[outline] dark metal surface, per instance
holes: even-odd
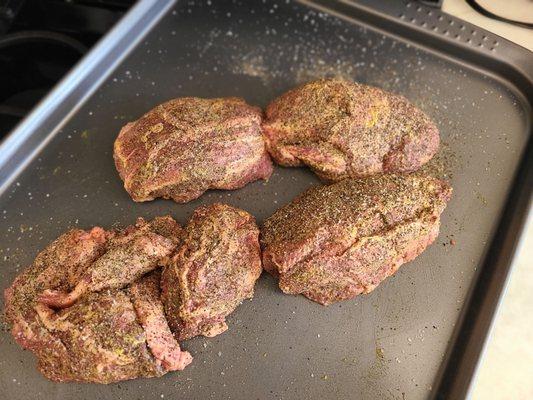
[[[425,398],[435,394],[446,360],[462,368],[460,360],[453,358],[452,343],[467,354],[477,338],[484,338],[483,323],[470,328],[471,336],[456,328],[466,317],[476,319],[468,302],[471,298],[488,322],[506,275],[515,240],[509,230],[519,228],[530,187],[530,176],[521,175],[513,182],[525,153],[531,130],[531,83],[520,61],[503,63],[495,50],[472,48],[409,25],[400,15],[380,13],[348,3],[326,2],[303,5],[283,2],[179,2],[75,113],[69,114],[70,103],[57,102],[53,112],[63,114],[63,119],[48,119],[48,124],[37,124],[26,132],[38,154],[28,152],[20,165],[0,164],[0,176],[5,189],[0,198],[1,243],[0,286],[4,289],[41,248],[69,227],[132,223],[138,215],[148,217],[170,213],[184,224],[196,206],[222,200],[250,211],[260,221],[318,180],[305,169],[277,169],[268,183],[257,182],[234,192],[213,191],[185,206],[162,200],[141,204],[133,203],[123,189],[112,162],[112,144],[121,126],[163,101],[178,96],[242,96],[253,104],[265,106],[273,97],[300,82],[323,76],[342,76],[404,94],[435,119],[441,131],[443,146],[432,171],[450,177],[455,194],[443,217],[441,233],[435,244],[369,295],[324,308],[299,296],[282,295],[273,279],[266,274],[259,280],[254,299],[243,304],[229,318],[229,331],[213,339],[193,339],[182,344],[196,358],[187,370],[157,379],[129,381],[107,386],[49,383],[36,371],[32,354],[20,350],[6,331],[0,337],[0,386],[10,399],[29,398],[70,399],[168,398],[199,399],[250,399]],[[523,54],[504,40],[498,40],[498,51]],[[308,6],[336,8],[327,12],[314,10]],[[483,283],[491,298],[482,296]],[[41,139],[49,140],[46,146],[38,147]],[[532,168],[522,163],[522,173]],[[455,386],[456,376],[446,387]],[[494,238],[500,245],[489,245]]]

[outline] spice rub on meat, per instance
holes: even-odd
[[[39,370],[47,377],[55,381],[77,381],[107,383],[139,377],[160,376],[169,371],[184,369],[192,360],[189,353],[181,351],[179,345],[170,333],[159,297],[159,272],[155,271],[135,281],[136,272],[131,275],[132,286],[120,289],[128,284],[123,280],[119,286],[114,282],[101,286],[97,292],[88,290],[81,294],[74,304],[57,311],[38,299],[46,289],[68,293],[82,281],[93,264],[120,242],[128,242],[129,235],[137,235],[141,232],[171,237],[180,229],[176,222],[169,217],[155,219],[148,223],[140,219],[137,224],[122,231],[106,231],[98,227],[87,231],[75,229],[63,234],[40,253],[32,265],[20,274],[5,292],[5,312],[7,322],[11,325],[13,338],[24,348],[33,352],[37,357]]]
[[[114,156],[116,167],[127,191],[134,201],[148,201],[158,197],[169,198],[181,203],[193,200],[209,189],[238,189],[257,179],[268,179],[272,172],[273,167],[262,137],[261,130],[262,113],[260,109],[247,105],[241,98],[222,98],[208,99],[188,97],[171,100],[156,107],[138,120],[123,127],[114,144]]]
[[[328,181],[337,181],[349,177],[363,177],[385,172],[392,173],[414,171],[433,157],[439,146],[439,131],[427,115],[403,97],[374,87],[338,79],[325,79],[308,83],[287,92],[270,103],[267,108],[263,128],[268,151],[276,162],[284,166],[296,166],[307,165],[321,178]]]
[[[182,370],[193,360],[188,352],[181,351],[179,344],[175,339],[168,325],[161,300],[161,295],[160,284],[161,274],[160,270],[155,270],[136,281],[129,287],[129,291],[138,319],[144,330],[147,344],[156,360],[156,363],[166,370],[171,371],[178,370]]]
[[[186,228],[182,244],[170,263],[164,267],[162,277],[162,298],[170,326],[178,340],[188,339],[198,335],[211,337],[224,332],[227,328],[225,317],[229,314],[245,299],[253,297],[254,285],[262,271],[259,241],[259,230],[253,217],[245,211],[223,204],[214,204],[197,208]]]
[[[112,237],[107,244],[106,251],[85,268],[79,279],[71,291],[65,292],[58,289],[47,289],[40,295],[40,300],[51,307],[62,308],[72,304],[85,293],[98,291],[108,288],[121,289],[147,273],[162,265],[163,261],[172,254],[178,244],[181,227],[170,217],[159,217],[147,224],[143,219],[139,219],[136,225],[128,228]]]
[[[325,305],[372,291],[379,283],[392,274],[403,264],[412,260],[434,241],[439,232],[440,216],[451,195],[451,188],[444,182],[430,177],[407,175],[383,175],[359,179],[348,179],[328,186],[316,187],[310,189],[276,212],[266,220],[262,229],[263,265],[266,270],[279,277],[279,285],[283,292],[291,294],[302,294],[310,299]]]

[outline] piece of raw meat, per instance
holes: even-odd
[[[123,127],[114,144],[114,154],[115,164],[126,189],[134,201],[148,201],[159,197],[170,198],[178,202],[188,202],[198,197],[208,189],[238,189],[257,179],[268,179],[272,172],[272,164],[264,143],[261,132],[262,113],[260,109],[247,105],[241,98],[223,98],[207,99],[188,97],[171,100],[156,107],[138,120],[127,124]]]
[[[439,146],[439,131],[429,117],[403,97],[374,87],[338,79],[327,79],[311,82],[286,92],[268,105],[263,127],[267,148],[274,160],[284,166],[296,166],[307,165],[321,178],[327,181],[337,181],[349,177],[363,177],[385,172],[408,172],[416,170],[433,157]]]
[[[211,337],[224,332],[227,328],[225,317],[229,314],[245,299],[253,296],[254,285],[262,271],[258,236],[259,230],[253,217],[245,211],[223,204],[214,204],[197,208],[185,229],[182,245],[170,263],[164,267],[162,275],[162,298],[169,324],[177,339],[181,340],[200,335]]]
[[[182,370],[192,361],[191,355],[187,352],[181,351],[179,344],[175,339],[169,327],[165,316],[164,309],[160,296],[160,280],[161,274],[157,269],[130,285],[129,290],[138,319],[144,330],[147,344],[155,358],[159,361],[164,368],[169,371]]]
[[[7,323],[11,324],[13,337],[24,348],[33,352],[38,359],[38,368],[48,378],[57,381],[78,381],[106,383],[139,377],[159,376],[169,371],[183,369],[192,359],[187,352],[182,352],[170,333],[159,297],[159,271],[149,274],[133,283],[128,290],[105,289],[97,293],[87,293],[73,305],[57,312],[38,300],[40,294],[48,288],[65,292],[72,289],[92,264],[104,254],[109,245],[139,231],[156,231],[162,234],[174,235],[179,227],[170,217],[155,218],[150,224],[139,220],[136,226],[117,232],[108,232],[97,226],[89,231],[72,230],[59,237],[38,255],[33,264],[16,278],[12,286],[5,290],[5,311]]]
[[[74,288],[69,292],[65,292],[59,289],[49,289],[43,292],[39,300],[53,308],[63,308],[71,305],[80,297],[88,292],[96,292],[108,288],[121,289],[152,270],[161,266],[174,251],[179,241],[181,229],[177,223],[170,217],[159,217],[148,223],[139,218],[135,226],[130,226],[109,241],[106,251],[85,268]]]
[[[359,294],[371,292],[379,283],[392,274],[403,264],[416,258],[438,235],[441,214],[453,191],[446,182],[429,177],[409,175],[383,175],[357,179],[348,179],[331,185],[311,188],[277,211],[266,220],[262,229],[263,265],[266,270],[279,277],[279,285],[283,292],[291,294],[303,294],[310,299],[325,305],[338,301],[352,298]]]
[[[113,232],[107,232],[101,228],[96,227],[88,231],[74,229],[69,231],[58,238],[38,254],[33,264],[18,276],[10,287],[4,291],[6,322],[11,325],[11,332],[16,341],[24,348],[34,351],[47,350],[44,343],[50,343],[50,347],[56,347],[61,355],[62,348],[54,345],[55,341],[48,335],[35,311],[38,296],[45,290],[50,288],[67,290],[78,282],[80,276],[91,263],[105,252],[108,240],[113,236]]]

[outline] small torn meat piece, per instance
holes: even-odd
[[[126,286],[150,271],[161,266],[164,262],[174,251],[179,240],[180,227],[171,217],[160,217],[149,223],[145,222],[142,218],[138,220],[135,226],[129,227],[109,241],[106,252],[91,263],[80,277],[74,288],[69,292],[51,289],[44,291],[40,297],[40,301],[51,307],[60,308],[70,306],[79,298],[87,292],[95,292],[105,289],[118,289]],[[166,233],[170,236],[162,236]]]
[[[138,318],[144,329],[147,343],[153,355],[162,365],[167,371],[182,370],[192,361],[191,354],[181,351],[179,344],[175,339],[169,327],[164,313],[164,309],[160,297],[160,279],[161,275],[160,271],[156,270],[146,275],[142,278],[132,284],[129,289],[130,293]]]
[[[23,347],[32,350],[47,342],[46,334],[34,308],[38,297],[44,290],[51,288],[62,290],[67,290],[78,282],[85,269],[106,251],[108,240],[114,236],[114,232],[108,232],[99,227],[95,227],[90,230],[73,229],[60,236],[37,255],[32,265],[20,274],[4,292],[6,322],[11,325],[11,332],[16,341]]]
[[[55,381],[79,381],[101,383],[108,383],[140,377],[153,377],[163,375],[166,371],[150,352],[144,331],[137,318],[133,304],[122,290],[107,290],[97,293],[90,293],[71,306],[57,312],[42,303],[37,303],[35,308],[47,334],[61,351],[46,349],[47,341],[40,344],[44,347],[35,353],[39,357],[38,369],[48,378]]]

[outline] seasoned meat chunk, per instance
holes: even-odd
[[[123,288],[148,272],[162,265],[163,261],[172,254],[177,245],[181,229],[177,223],[170,217],[160,217],[147,224],[143,219],[139,219],[134,227],[129,227],[110,240],[104,253],[85,268],[74,288],[69,292],[65,292],[58,289],[49,289],[43,292],[40,298],[42,302],[52,307],[59,308],[71,305],[80,297],[88,292],[95,292],[107,288]]]
[[[96,227],[88,231],[77,229],[71,230],[58,238],[42,251],[38,255],[31,266],[21,273],[4,293],[6,322],[11,325],[13,338],[23,347],[35,351],[40,351],[41,346],[48,342],[51,348],[56,347],[60,355],[62,349],[54,344],[55,343],[44,328],[35,310],[36,302],[40,293],[49,288],[58,288],[66,290],[74,285],[88,266],[104,253],[109,239],[114,233],[105,231],[101,228]]]
[[[153,272],[134,282],[129,289],[103,289],[95,293],[87,292],[74,304],[57,312],[38,299],[40,295],[46,288],[66,292],[73,288],[97,260],[105,254],[109,247],[135,233],[153,231],[161,233],[174,234],[179,227],[170,217],[157,218],[149,223],[139,220],[136,226],[117,232],[107,232],[97,227],[89,231],[71,230],[57,239],[38,255],[32,266],[25,270],[5,292],[6,318],[11,327],[14,338],[22,347],[33,352],[38,359],[38,368],[48,378],[57,381],[78,381],[106,383],[139,377],[161,376],[168,371],[183,369],[192,359],[188,353],[182,351],[170,332],[159,296],[159,272]]]
[[[165,316],[164,309],[160,296],[160,282],[161,274],[158,269],[146,275],[132,284],[129,289],[129,291],[138,319],[144,330],[147,344],[156,360],[157,364],[162,366],[166,371],[183,370],[192,360],[191,354],[181,351],[179,344],[175,339],[169,327]]]
[[[100,383],[108,383],[143,376],[149,377],[163,375],[164,370],[156,364],[147,347],[142,327],[136,322],[136,315],[131,302],[123,291],[105,291],[88,295],[71,307],[56,312],[40,302],[35,307],[42,328],[32,342],[32,349],[38,358],[38,368],[45,377],[54,381],[80,381]]]
[[[276,212],[265,221],[262,231],[263,261],[264,268],[279,278],[279,285],[283,292],[291,294],[303,294],[310,299],[325,305],[372,291],[379,283],[392,274],[403,264],[416,258],[438,235],[441,214],[451,195],[451,188],[444,182],[430,177],[407,175],[383,175],[358,179],[348,179],[328,186],[316,187],[310,189]]]
[[[268,105],[263,126],[267,149],[276,162],[284,166],[296,166],[307,165],[321,178],[328,181],[337,181],[349,177],[363,177],[385,172],[408,172],[416,170],[433,157],[439,147],[439,131],[427,115],[413,105],[405,98],[374,87],[338,79],[328,79],[311,82],[287,92]]]
[[[170,263],[164,267],[162,277],[162,298],[170,326],[178,340],[191,338],[197,335],[202,335],[211,337],[224,332],[227,328],[225,317],[233,311],[244,299],[252,297],[255,282],[262,272],[258,237],[259,230],[253,217],[245,211],[223,204],[216,204],[196,209],[192,218],[186,227],[182,245]]]
[[[169,198],[181,203],[193,200],[209,189],[238,189],[255,180],[269,178],[272,172],[272,164],[265,147],[261,132],[262,113],[258,108],[247,105],[241,98],[226,98],[206,99],[189,97],[172,100],[158,106],[136,121],[124,126],[115,142],[114,153],[116,167],[127,191],[135,201],[147,201],[160,197]]]

